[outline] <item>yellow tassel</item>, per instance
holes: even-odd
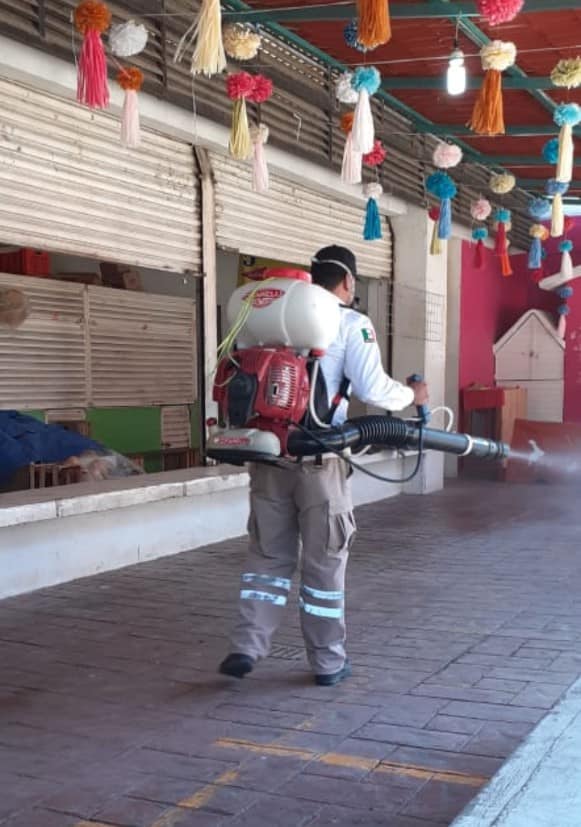
[[[551,237],[559,237],[563,235],[564,231],[564,216],[562,194],[558,194],[553,197],[552,212]]]
[[[235,100],[233,108],[232,125],[229,143],[229,151],[233,158],[240,160],[246,160],[251,156],[253,148],[249,128],[245,98]]]
[[[357,0],[358,26],[358,40],[360,44],[368,49],[373,49],[388,42],[391,38],[391,27],[389,11],[389,4],[388,0]]]
[[[564,183],[572,182],[573,174],[574,146],[571,125],[565,125],[560,129],[559,140],[559,153],[557,165],[556,178],[557,182]]]
[[[438,234],[438,221],[434,221],[433,223],[432,240],[431,238],[430,253],[432,255],[439,255],[442,250],[442,246],[441,241]]]
[[[196,45],[193,53],[191,71],[193,75],[204,74],[209,77],[223,71],[226,67],[226,59],[222,37],[221,14],[220,0],[203,0],[195,26],[194,33],[196,40]]]

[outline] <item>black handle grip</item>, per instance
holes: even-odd
[[[422,424],[428,424],[431,418],[431,413],[428,405],[424,404],[416,406],[418,416]],[[407,379],[408,384],[423,382],[423,377],[418,374],[413,374]]]

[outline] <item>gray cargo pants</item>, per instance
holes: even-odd
[[[285,469],[258,464],[250,466],[250,487],[249,548],[242,575],[238,620],[231,637],[231,650],[258,659],[268,656],[272,638],[282,619],[294,573],[300,560],[300,596],[301,626],[309,662],[315,674],[331,674],[340,670],[345,660],[344,584],[347,560],[355,529],[347,464],[337,458],[324,458],[321,466],[310,460]]]

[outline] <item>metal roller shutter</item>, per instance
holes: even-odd
[[[195,401],[197,397],[195,314],[195,305],[190,301],[172,297],[110,291],[88,286],[91,377],[91,398],[96,407],[113,407],[133,405],[156,405]]]
[[[0,120],[2,127],[0,146],[0,243],[34,247],[125,264],[181,272],[201,272],[201,228],[198,178],[191,145],[145,130],[139,150],[127,150],[119,144],[119,120],[105,113],[91,111],[76,104],[15,83],[0,80]]]
[[[392,237],[389,222],[383,219],[383,240],[366,243],[362,238],[364,209],[319,193],[274,174],[270,175],[270,190],[264,194],[253,193],[251,166],[211,152],[216,191],[216,230],[218,246],[247,254],[307,265],[318,248],[335,242],[350,247],[357,256],[359,274],[369,277],[392,277]]]
[[[30,303],[30,316],[17,330],[0,329],[0,409],[39,410],[80,408],[192,404],[198,399],[197,365],[196,304],[188,299],[78,285],[20,276],[0,274],[0,287],[16,287],[25,293]]]

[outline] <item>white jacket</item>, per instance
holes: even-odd
[[[330,406],[339,389],[344,376],[350,380],[352,393],[363,403],[391,411],[401,411],[413,403],[414,393],[412,389],[394,380],[384,371],[381,360],[381,354],[372,322],[367,316],[350,308],[342,306],[340,327],[338,336],[321,359],[320,367],[326,382]],[[347,419],[348,400],[343,398],[334,415],[332,424],[339,425]]]

